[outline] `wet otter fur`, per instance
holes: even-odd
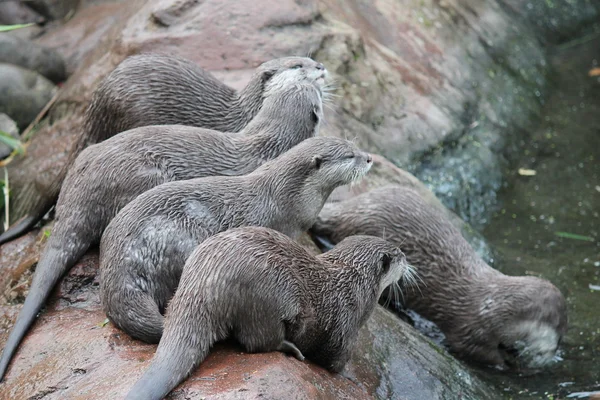
[[[360,328],[367,321],[384,289],[396,283],[410,271],[403,254],[397,247],[382,239],[370,236],[355,236],[346,238],[333,249],[315,257],[290,238],[274,230],[258,227],[244,227],[230,230],[209,238],[197,247],[186,261],[179,286],[166,312],[164,333],[150,366],[130,391],[126,399],[160,400],[189,375],[204,359],[215,342],[233,336],[249,352],[287,351],[300,360],[308,359],[333,372],[341,372],[349,359]]]
[[[308,80],[317,81],[322,84],[326,74],[324,65],[306,57],[286,57],[267,61],[259,66],[244,89],[238,92],[221,82],[207,71],[190,61],[174,55],[150,53],[144,53],[127,57],[108,75],[104,78],[92,95],[92,99],[86,111],[83,132],[70,152],[68,159],[56,180],[48,189],[33,210],[0,235],[0,245],[24,234],[43,218],[56,202],[63,182],[73,162],[86,147],[103,141],[121,132],[142,126],[178,124],[212,129],[224,132],[240,132],[261,110],[270,80],[289,70],[296,70]]]
[[[185,261],[197,245],[211,236],[228,229],[244,226],[262,226],[277,230],[294,239],[312,226],[328,196],[337,187],[360,179],[369,169],[372,161],[369,155],[361,151],[349,141],[331,137],[316,137],[306,140],[276,159],[267,163],[248,175],[233,177],[212,177],[166,183],[144,193],[123,208],[107,227],[100,243],[100,277],[101,299],[107,315],[115,325],[133,337],[151,343],[157,343],[162,335],[164,311],[178,284]]]
[[[123,132],[101,143],[86,148],[74,163],[65,180],[57,205],[55,224],[36,269],[29,294],[13,328],[0,359],[0,379],[4,374],[11,358],[27,330],[57,282],[85,253],[91,247],[98,243],[105,227],[121,208],[143,192],[165,182],[217,175],[241,175],[249,173],[267,160],[273,159],[303,140],[316,135],[322,116],[322,95],[320,85],[311,79],[307,81],[301,70],[288,70],[271,79],[265,92],[264,107],[239,136],[200,128],[177,125],[147,126]]]
[[[430,205],[415,191],[407,187],[385,186],[338,203],[326,204],[311,232],[315,235],[328,238],[335,244],[350,235],[373,235],[382,237],[401,248],[406,255],[408,263],[415,267],[422,284],[404,292],[404,305],[437,324],[444,334],[450,350],[459,356],[482,363],[503,366],[521,365],[530,368],[544,367],[552,362],[559,343],[567,328],[566,302],[559,290],[547,280],[528,276],[507,276],[487,265],[475,252],[443,213]]]

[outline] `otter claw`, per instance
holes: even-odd
[[[277,350],[283,352],[291,353],[294,357],[301,361],[305,361],[305,358],[301,352],[296,346],[296,345],[289,341],[285,340],[283,340],[279,346]]]

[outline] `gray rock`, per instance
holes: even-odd
[[[20,140],[19,130],[15,122],[7,115],[3,113],[0,113],[0,131],[8,134],[17,140]],[[10,155],[13,149],[3,143],[0,143],[0,159],[3,159]]]
[[[501,0],[513,13],[516,17],[529,23],[532,28],[537,32],[542,39],[550,42],[557,43],[568,41],[586,33],[594,24],[598,27],[600,18],[600,3],[596,0],[551,0],[543,1],[521,0]]]
[[[450,355],[443,349],[413,329],[390,312],[378,306],[359,334],[358,342],[351,361],[344,374],[360,386],[374,380],[379,383],[377,387],[366,387],[367,391],[377,399],[427,400],[484,400],[501,398],[494,390],[472,373],[460,362]]]
[[[10,25],[32,23],[40,23],[44,21],[44,18],[39,14],[28,7],[25,4],[18,1],[4,1],[0,3],[0,25]]]
[[[0,35],[0,62],[12,64],[20,66],[24,68],[36,71],[50,80],[56,83],[64,81],[66,78],[65,64],[62,56],[52,49],[46,48],[28,40],[5,33]]]
[[[54,84],[36,72],[6,63],[0,63],[0,112],[5,113],[13,119],[21,130],[25,129],[36,117],[43,107],[48,103],[55,93],[56,89]]]
[[[80,0],[32,0],[28,2],[28,6],[50,20],[56,20],[61,19],[67,16],[71,11],[76,9],[80,3]]]

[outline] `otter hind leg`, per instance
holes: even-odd
[[[286,352],[291,354],[296,358],[301,361],[302,361],[306,360],[302,353],[297,347],[295,344],[287,340],[283,340],[280,344],[277,350],[282,352]]]
[[[147,343],[158,343],[163,333],[164,318],[160,311],[158,306],[153,299],[148,293],[137,290],[131,289],[117,297],[106,305],[107,315],[115,325],[132,337],[143,341]]]

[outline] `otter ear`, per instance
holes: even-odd
[[[262,79],[263,83],[268,81],[269,80],[275,75],[275,71],[270,70],[266,70],[262,72]]]
[[[386,254],[382,257],[381,261],[382,265],[382,272],[383,274],[387,274],[389,272],[391,261],[391,257],[387,254]]]
[[[311,161],[311,167],[312,165],[315,169],[319,169],[322,163],[322,156],[318,155],[314,155]]]
[[[319,122],[320,116],[319,110],[317,107],[313,107],[311,118],[312,122],[315,124],[317,124]]]

